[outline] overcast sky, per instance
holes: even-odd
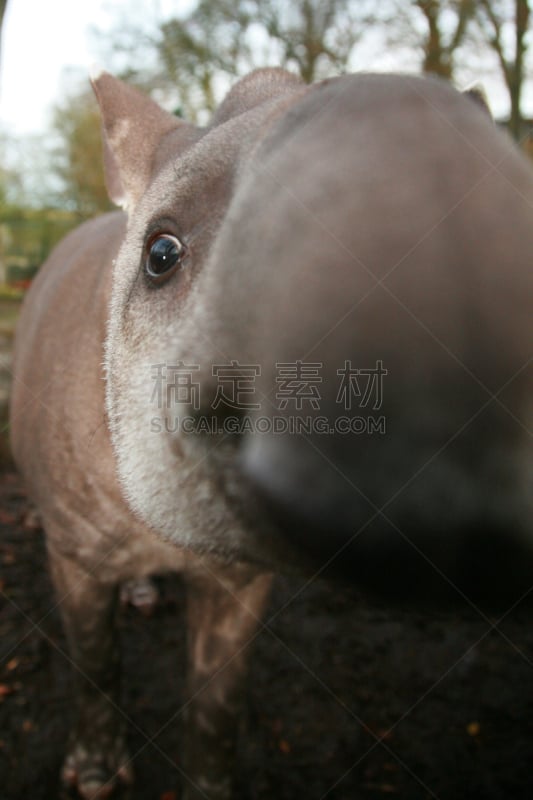
[[[104,66],[94,29],[105,31],[115,27],[122,14],[126,14],[129,8],[142,7],[144,15],[156,19],[167,12],[189,9],[193,0],[151,0],[147,3],[133,0],[8,0],[2,42],[0,84],[0,122],[12,134],[40,132],[46,127],[48,109],[60,97],[62,73],[69,68],[75,68],[88,75],[91,68],[97,63]]]
[[[11,134],[42,132],[46,127],[48,110],[60,96],[62,74],[65,69],[74,67],[88,74],[90,67],[97,62],[104,67],[96,38],[90,31],[96,28],[104,31],[116,27],[120,14],[136,5],[134,0],[8,0],[2,47],[0,95],[0,124]],[[166,13],[187,10],[194,0],[152,0],[141,4],[144,18],[148,14],[155,19]],[[367,48],[365,52],[358,53],[355,68],[393,69],[395,61]],[[493,109],[498,115],[506,111],[506,96],[499,83],[485,77]],[[525,97],[524,108],[528,113],[533,114],[533,98],[529,89]]]
[[[0,103],[0,119],[13,133],[32,132],[44,128],[46,108],[57,95],[62,69],[70,64],[86,69],[94,59],[94,55],[90,53],[88,31],[91,24],[105,24],[106,16],[103,10],[106,0],[12,0],[8,0],[2,45]]]

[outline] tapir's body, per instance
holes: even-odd
[[[46,263],[36,277],[32,291],[27,295],[21,325],[25,325],[25,336],[17,341],[17,363],[22,370],[29,361],[28,382],[22,379],[14,386],[13,439],[19,463],[31,488],[47,531],[48,548],[68,558],[74,558],[81,568],[97,574],[102,582],[113,582],[152,573],[158,568],[181,568],[184,564],[184,551],[171,546],[148,533],[145,525],[129,511],[119,487],[105,416],[104,384],[102,378],[102,342],[105,336],[106,316],[111,284],[111,264],[120,246],[125,230],[125,216],[119,211],[92,221],[79,228],[59,245],[56,258]],[[47,398],[52,386],[64,398],[58,408],[50,408]],[[60,356],[52,338],[42,332],[53,325],[62,344]],[[16,409],[24,409],[24,423],[19,432]],[[84,262],[84,249],[88,249],[88,269],[79,269]],[[45,464],[47,483],[43,486],[41,472]],[[93,543],[98,530],[98,547]],[[33,435],[21,435],[30,428]]]
[[[88,223],[72,234],[55,250],[59,258],[48,261],[37,276],[32,292],[26,297],[21,321],[28,338],[18,338],[17,364],[27,377],[16,381],[12,402],[13,446],[45,526],[50,563],[75,669],[78,710],[62,778],[87,797],[106,796],[117,779],[130,782],[132,771],[124,741],[126,709],[120,711],[118,656],[113,617],[120,585],[147,575],[169,571],[184,571],[189,587],[189,641],[191,665],[188,690],[195,703],[185,703],[177,717],[188,716],[192,732],[188,742],[190,753],[183,783],[191,796],[229,797],[231,753],[238,708],[234,695],[241,687],[245,651],[236,653],[251,637],[269,590],[270,576],[238,564],[228,567],[209,559],[199,560],[192,551],[177,547],[155,536],[129,509],[120,491],[104,411],[104,384],[102,380],[102,348],[111,278],[111,265],[124,234],[125,216],[118,211]],[[41,333],[53,324],[64,348],[53,353],[53,340]],[[52,387],[65,399],[53,409],[47,400]],[[82,269],[85,247],[90,251],[89,269]],[[229,619],[229,629],[224,640],[220,634]],[[210,750],[212,762],[202,756]],[[211,653],[205,664],[204,651]]]
[[[107,177],[111,196],[128,207],[128,219],[118,212],[83,225],[60,245],[38,275],[24,303],[16,347],[12,424],[14,453],[43,517],[54,575],[74,661],[81,672],[78,716],[64,773],[88,798],[129,773],[116,691],[118,670],[112,611],[117,583],[164,569],[183,569],[189,584],[190,707],[185,770],[189,795],[220,800],[231,796],[230,766],[237,688],[244,665],[244,651],[267,597],[270,569],[307,568],[318,554],[321,566],[341,550],[350,578],[380,590],[394,584],[431,593],[436,574],[450,586],[488,586],[497,602],[511,585],[519,592],[527,590],[532,574],[530,402],[532,325],[533,176],[529,166],[475,104],[439,82],[384,76],[350,77],[308,88],[286,73],[257,72],[237,85],[205,131],[184,124],[106,75],[95,83],[104,118]],[[252,368],[258,393],[236,409],[238,418],[273,420],[280,366],[299,362],[321,368],[320,409],[311,402],[310,416],[339,417],[339,376],[347,362],[363,370],[382,362],[388,376],[381,403],[388,432],[371,436],[274,436],[185,435],[172,426],[177,409],[195,420],[210,414],[221,420],[234,411],[219,407],[216,364]],[[165,388],[156,403],[153,374],[161,364],[190,369],[202,397],[175,401]],[[287,422],[291,404],[280,404],[277,417]]]

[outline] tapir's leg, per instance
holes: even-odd
[[[189,697],[186,717],[184,799],[189,800],[226,800],[232,797],[236,738],[245,675],[250,648],[268,597],[271,583],[271,575],[254,573],[247,567],[219,568],[210,564],[186,575],[187,584],[189,673],[188,678]]]
[[[49,548],[50,563],[69,647],[69,654],[74,667],[76,720],[72,730],[62,776],[65,783],[76,786],[82,796],[90,799],[107,797],[112,791],[114,784],[119,781],[129,782],[132,778],[125,743],[124,719],[119,710],[120,655],[115,627],[115,615],[118,593],[116,587],[102,584],[70,560],[64,558]]]

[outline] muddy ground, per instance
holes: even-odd
[[[237,800],[350,800],[390,796],[407,800],[438,798],[445,800],[519,800],[533,797],[533,630],[530,611],[519,607],[493,630],[487,620],[472,613],[448,616],[383,609],[317,582],[298,595],[299,583],[278,579],[268,619],[272,620],[256,641],[247,691],[247,709],[240,741]],[[0,800],[52,800],[63,797],[57,779],[68,728],[70,675],[60,621],[47,572],[43,534],[31,516],[21,480],[13,473],[0,475]],[[130,720],[129,739],[137,780],[129,800],[179,800],[180,708],[183,698],[184,636],[183,625],[184,595],[178,577],[159,580],[163,600],[149,620],[131,608],[122,609],[120,623],[126,673],[123,706]]]

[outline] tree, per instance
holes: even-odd
[[[526,74],[525,61],[527,46],[527,36],[531,19],[530,9],[528,0],[478,0],[476,17],[484,38],[496,54],[510,99],[510,131],[516,139],[520,139],[522,126],[521,99]]]
[[[21,159],[21,155],[18,149],[21,143],[19,137],[15,138],[4,131],[0,129],[0,212],[10,207],[24,205],[27,200],[23,177],[23,170],[24,166]]]
[[[405,48],[412,53],[417,53],[420,70],[426,73],[435,74],[447,80],[453,80],[459,54],[467,39],[468,30],[473,20],[475,0],[411,0],[407,3],[402,0],[396,0],[389,11],[385,11],[382,22],[387,31],[387,38],[393,48]]]
[[[6,9],[7,4],[7,0],[0,0],[0,39],[1,39],[4,17]]]
[[[442,0],[416,0],[414,4],[424,17],[427,24],[427,31],[423,46],[424,51],[423,66],[423,72],[436,74],[451,81],[454,67],[454,59],[457,49],[463,44],[468,25],[473,15],[473,0],[456,0],[456,2],[442,2]],[[447,17],[448,29],[445,33],[444,21]]]
[[[406,3],[401,0],[395,0],[392,14],[384,12],[382,20],[388,27],[388,40],[393,48],[418,52],[422,71],[436,74],[448,80],[455,80],[457,72],[482,81],[492,73],[490,50],[495,54],[510,100],[510,131],[518,139],[522,131],[521,99],[528,72],[526,65],[531,13],[529,0],[410,0]]]
[[[51,162],[52,170],[59,180],[57,198],[64,208],[75,211],[79,216],[85,218],[109,209],[111,205],[106,191],[103,169],[100,117],[95,99],[90,89],[84,89],[72,94],[60,105],[55,108],[53,122],[53,130],[57,144],[53,148]]]
[[[213,111],[230,81],[259,66],[283,66],[298,72],[307,83],[346,70],[355,45],[363,34],[374,14],[371,0],[298,0],[288,3],[283,0],[200,0],[187,16],[177,16],[163,23],[149,43],[156,56],[156,65],[144,78],[133,70],[128,72],[148,89],[156,86],[166,94],[166,99],[193,121],[201,110]],[[133,55],[137,53],[141,34],[132,30],[129,37],[130,44],[124,44],[124,30],[116,33],[115,41],[120,41],[122,54],[130,50],[130,63],[134,63]]]
[[[345,71],[352,51],[370,18],[369,11],[362,2],[356,3],[347,0],[301,0],[288,4],[278,0],[258,0],[250,3],[250,23],[260,22],[269,38],[278,48],[282,65],[295,68],[304,80],[309,83],[324,75]]]
[[[249,22],[248,15],[236,9],[233,20],[229,18],[229,9],[224,1],[210,2],[204,0],[184,19],[174,17],[163,24],[154,42],[157,67],[152,79],[158,86],[176,91],[177,112],[195,122],[200,111],[213,112],[218,102],[217,82],[224,76],[236,74],[253,60],[245,34]]]

